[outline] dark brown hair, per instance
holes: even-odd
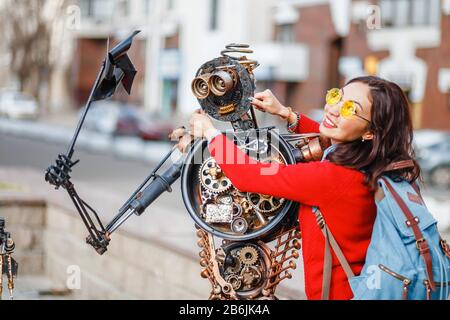
[[[339,144],[334,152],[330,153],[327,158],[334,163],[359,170],[364,170],[366,177],[365,182],[372,190],[376,189],[378,179],[383,175],[387,175],[394,179],[405,179],[411,182],[420,177],[420,168],[416,160],[412,142],[413,136],[413,130],[408,101],[401,88],[395,83],[373,76],[364,76],[352,79],[346,84],[357,82],[365,83],[369,86],[371,95],[369,98],[372,104],[371,113],[371,122],[368,129],[373,133],[373,140],[358,140]],[[385,172],[388,165],[394,162],[413,159],[414,167]]]

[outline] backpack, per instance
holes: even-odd
[[[415,182],[411,183],[404,179],[392,179],[385,174],[378,181],[378,189],[375,194],[377,212],[370,244],[368,248],[364,265],[360,275],[355,276],[326,223],[321,212],[317,207],[313,208],[319,226],[325,237],[325,250],[322,289],[322,299],[328,299],[331,276],[332,259],[331,250],[332,248],[345,272],[354,295],[353,300],[426,300],[448,299],[450,291],[450,246],[440,237],[437,227],[437,222],[428,210],[420,193],[419,185]],[[392,164],[390,170],[399,169],[413,165],[411,159]]]

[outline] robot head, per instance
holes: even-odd
[[[241,120],[251,108],[251,104],[249,98],[254,95],[255,85],[255,79],[253,75],[253,71],[259,64],[253,60],[249,60],[244,56],[238,57],[234,57],[228,54],[233,52],[242,53],[252,53],[248,45],[238,44],[230,44],[221,52],[222,57],[216,58],[203,64],[196,73],[196,77],[192,81],[191,88],[194,95],[198,100],[203,110],[216,120],[233,122]]]

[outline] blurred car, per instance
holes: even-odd
[[[31,97],[23,93],[17,91],[9,90],[0,91],[0,115],[10,118],[19,119],[36,119],[38,116],[38,105],[36,101]]]
[[[430,182],[430,184],[436,187],[444,189],[450,189],[450,134],[442,131],[426,130],[421,131],[414,132],[414,142],[416,149],[416,154],[420,165],[424,175],[424,178]]]
[[[152,121],[147,118],[142,118],[141,121],[139,134],[140,138],[146,141],[157,140],[169,140],[168,135],[174,130],[174,126],[170,123],[166,121]]]
[[[84,127],[88,130],[107,134],[111,134],[114,130],[115,122],[116,115],[119,109],[120,105],[114,102],[106,101],[107,102],[101,101],[92,103],[84,121]],[[80,117],[85,109],[85,107],[80,109]]]
[[[130,104],[125,104],[115,101],[105,100],[107,101],[99,101],[92,104],[86,117],[84,125],[86,129],[114,136],[134,136],[139,137],[144,140],[168,140],[167,136],[172,130],[172,126],[166,123],[160,122],[150,121],[144,113],[140,111],[138,107]],[[80,114],[83,112],[84,108],[80,110]]]
[[[428,129],[423,129],[419,130],[415,130],[414,132],[414,136],[413,141],[417,149],[422,149],[441,142],[446,140],[448,137],[448,133],[443,131]]]

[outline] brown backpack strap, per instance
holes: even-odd
[[[416,242],[416,246],[425,263],[426,270],[428,281],[429,279],[431,289],[434,291],[435,287],[433,279],[432,266],[432,261],[429,247],[425,238],[424,238],[420,229],[418,226],[420,220],[412,214],[408,207],[403,200],[391,185],[385,178],[382,178],[390,192],[401,209],[407,220],[405,222],[407,226],[412,228]]]
[[[331,282],[332,264],[332,256],[331,249],[333,250],[337,257],[349,281],[354,275],[354,274],[348,262],[334,237],[326,224],[321,211],[317,208],[314,213],[319,226],[323,233],[325,238],[324,259],[323,271],[322,288],[322,293],[321,300],[328,300]]]
[[[450,259],[450,247],[447,242],[446,240],[442,239],[442,237],[440,237],[440,246],[443,252],[448,259]],[[425,202],[421,194],[420,188],[416,182],[412,182],[411,184],[413,188],[422,201],[425,206],[426,206]]]
[[[440,244],[441,248],[448,259],[450,259],[450,247],[446,240],[445,240],[441,238],[440,240]]]
[[[416,182],[412,182],[411,184],[414,190],[421,199],[423,200],[420,190]]]

